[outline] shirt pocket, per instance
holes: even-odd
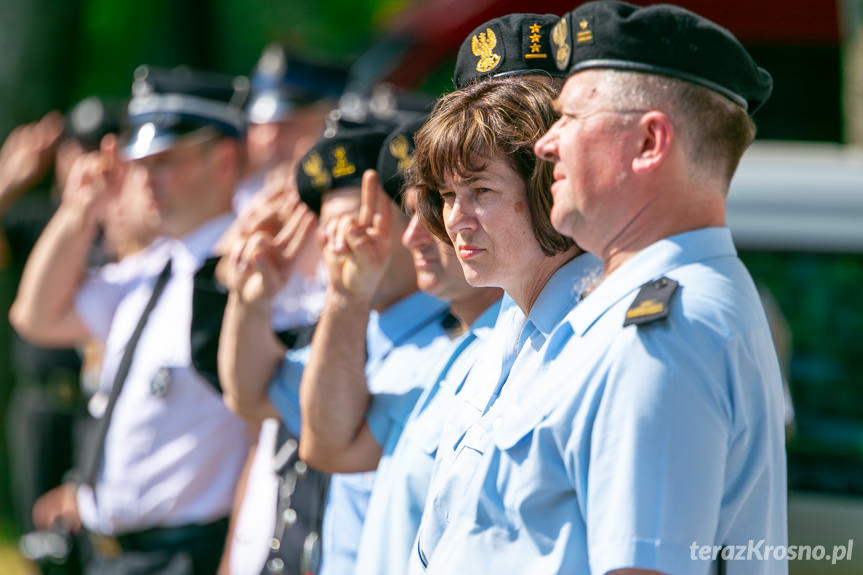
[[[528,406],[523,408],[519,407],[497,415],[491,424],[491,440],[496,448],[504,452],[512,450],[517,446],[541,424],[548,416],[550,409],[538,409]]]
[[[404,431],[405,437],[410,443],[414,447],[433,459],[437,453],[440,442],[443,424],[436,413],[430,413],[427,411],[418,418],[409,422]]]
[[[474,477],[479,471],[484,453],[488,450],[490,437],[485,429],[479,423],[471,426],[465,431],[453,453],[452,459],[445,475],[444,484],[435,501],[437,509],[444,523],[448,523],[465,509],[463,502],[468,501],[476,494],[477,490],[473,484]]]

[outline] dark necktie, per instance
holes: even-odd
[[[151,313],[155,307],[166,285],[171,273],[171,260],[168,261],[155,282],[152,293],[127,344],[115,375],[108,402],[104,413],[99,423],[98,433],[93,447],[92,454],[89,464],[85,466],[84,482],[91,486],[95,486],[105,445],[107,433],[115,406],[131,366],[136,348]]]

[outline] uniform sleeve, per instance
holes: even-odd
[[[75,310],[91,334],[103,341],[107,338],[113,317],[118,305],[123,298],[133,287],[134,277],[129,267],[121,264],[109,264],[98,269],[90,272],[76,295],[75,302]]]
[[[730,403],[728,397],[723,344],[678,337],[667,325],[628,330],[612,351],[601,402],[598,406],[591,435],[586,478],[586,509],[588,550],[591,572],[600,574],[626,567],[658,570],[667,573],[707,573],[711,562],[691,558],[691,543],[710,544],[715,540],[724,482],[725,456],[731,432]]]
[[[305,347],[297,350],[289,350],[286,355],[269,387],[269,397],[287,428],[296,437],[300,437],[301,419],[299,393],[300,384],[304,368],[310,356],[310,347]]]
[[[367,424],[378,444],[382,447],[395,444],[404,428],[405,422],[411,413],[418,399],[423,392],[423,388],[414,388],[402,394],[375,394],[372,398],[366,417]]]

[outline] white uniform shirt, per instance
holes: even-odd
[[[153,286],[168,257],[172,259],[172,274],[139,340],[124,387],[117,401],[105,443],[102,462],[95,488],[81,487],[77,496],[83,524],[90,530],[107,534],[117,534],[160,526],[173,526],[209,522],[229,515],[234,489],[249,447],[244,423],[227,410],[218,391],[195,371],[191,363],[190,334],[193,277],[231,221],[230,215],[208,222],[181,240],[163,240],[134,260],[104,268],[86,280],[76,298],[77,312],[93,334],[106,341],[100,389],[108,395],[127,343],[152,292]],[[168,382],[165,390],[151,385],[155,377]]]

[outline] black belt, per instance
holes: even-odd
[[[102,557],[111,558],[120,555],[123,551],[138,552],[146,552],[160,550],[173,550],[201,540],[210,540],[218,544],[223,543],[228,530],[229,518],[224,518],[207,524],[194,524],[172,527],[155,527],[140,531],[111,536],[88,532],[88,537],[94,548]]]

